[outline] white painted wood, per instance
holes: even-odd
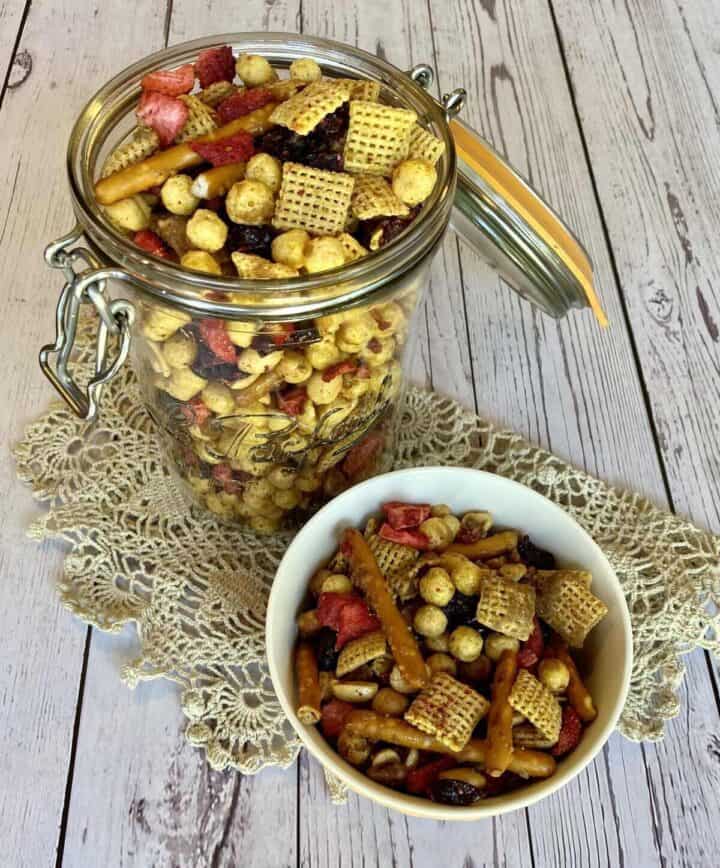
[[[26,4],[25,0],[1,0],[0,5],[0,83],[4,80],[13,57],[14,48],[21,24]],[[13,84],[24,77],[27,66],[26,57],[22,56],[19,60],[10,83]]]

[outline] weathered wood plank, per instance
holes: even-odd
[[[512,296],[480,261],[463,246],[461,256],[464,295],[452,293],[446,304],[445,321],[465,302],[469,326],[473,377],[479,410],[524,433],[571,461],[608,480],[641,490],[662,506],[667,500],[631,347],[597,209],[549,12],[541,3],[444,4],[431,2],[442,90],[464,84],[470,95],[466,116],[565,215],[589,247],[613,329],[602,334],[587,313],[573,316],[558,324],[537,315]],[[661,862],[656,815],[649,809],[650,786],[645,779],[648,767],[639,748],[614,737],[599,760],[562,793],[529,811],[532,846],[537,864],[651,864]],[[713,714],[715,707],[712,686],[701,665],[689,668],[689,689],[702,696]],[[705,773],[690,771],[691,780],[677,783],[676,797],[691,799],[705,784]],[[676,817],[667,818],[675,836],[683,838],[683,822]],[[707,821],[700,836],[705,843],[713,839],[714,825]],[[681,745],[691,738],[680,720],[675,730]],[[445,352],[432,343],[431,363]]]
[[[0,264],[5,288],[0,301],[0,338],[4,348],[3,405],[10,409],[0,420],[0,439],[7,445],[19,439],[24,425],[46,407],[52,392],[36,365],[36,350],[53,335],[55,302],[62,282],[45,267],[41,252],[48,241],[69,229],[73,222],[64,171],[64,153],[71,122],[90,94],[112,71],[153,44],[146,38],[156,24],[161,33],[162,20],[148,4],[129,17],[125,10],[104,10],[94,16],[74,2],[33,3],[18,48],[32,59],[32,72],[6,92],[0,114],[3,132],[0,142]],[[0,534],[3,540],[0,562],[6,604],[0,612],[0,631],[3,636],[3,668],[0,725],[4,738],[4,786],[0,788],[0,825],[4,850],[14,865],[53,865],[62,815],[75,718],[75,711],[87,630],[59,607],[52,585],[61,572],[62,554],[59,547],[32,543],[23,534],[35,509],[27,491],[15,481],[12,461],[0,464],[0,483],[5,494],[0,507]],[[0,31],[0,53],[7,59],[24,6],[7,3]],[[113,40],[102,39],[110,29],[117,33]]]
[[[8,82],[11,89],[18,86],[27,74],[27,54],[21,54],[17,58],[14,51],[26,8],[30,4],[24,0],[1,0],[0,5],[0,87],[8,74],[8,68],[15,60],[15,67]]]

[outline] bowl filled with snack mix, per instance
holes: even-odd
[[[631,625],[621,586],[603,552],[565,511],[528,487],[491,473],[461,468],[431,467],[395,471],[358,484],[321,509],[294,538],[278,568],[267,610],[267,652],[272,682],[283,708],[307,750],[353,791],[406,814],[435,819],[478,820],[529,805],[561,788],[593,760],[613,731],[628,692],[632,658]]]

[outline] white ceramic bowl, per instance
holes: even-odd
[[[281,705],[306,748],[327,768],[344,781],[350,789],[383,805],[413,816],[442,820],[477,820],[525,807],[560,789],[594,758],[613,731],[627,696],[632,660],[632,641],[629,616],[620,584],[604,554],[583,529],[559,507],[527,487],[497,475],[464,468],[429,467],[402,470],[375,477],[342,493],[311,518],[292,541],[277,570],[268,605],[266,624],[267,654],[272,681]],[[556,774],[547,780],[532,782],[518,790],[468,807],[445,806],[379,785],[344,761],[313,726],[302,725],[295,714],[296,698],[292,661],[297,633],[295,619],[305,597],[310,576],[335,552],[341,532],[346,526],[361,527],[370,515],[379,511],[381,503],[392,500],[448,504],[455,514],[479,508],[491,511],[497,524],[525,531],[537,545],[553,553],[562,566],[588,569],[593,574],[593,591],[608,605],[609,613],[591,633],[582,652],[582,672],[598,708],[598,718],[588,727],[578,748],[559,762]]]

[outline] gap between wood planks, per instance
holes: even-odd
[[[602,228],[604,238],[614,279],[619,289],[619,299],[633,357],[638,374],[646,412],[657,456],[664,489],[670,509],[676,515],[676,509],[672,489],[670,483],[664,454],[661,447],[659,435],[640,355],[635,337],[613,245],[611,241],[608,225],[599,193],[597,181],[591,158],[583,125],[577,103],[576,94],[567,60],[565,47],[553,5],[553,0],[547,0],[550,14],[563,66],[569,96],[574,113],[589,177]],[[717,709],[720,715],[720,687],[717,674],[709,652],[704,650],[705,663],[708,671]]]

